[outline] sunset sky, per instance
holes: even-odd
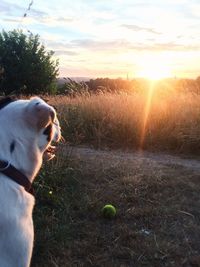
[[[57,1],[53,0],[44,1],[38,0],[33,1],[29,11],[27,10],[31,1],[21,0],[0,0],[0,20],[1,30],[12,30],[15,28],[22,28],[26,34],[28,30],[35,34],[39,34],[42,42],[48,49],[55,51],[55,57],[59,58],[60,66],[60,76],[70,77],[74,76],[89,77],[127,77],[131,78],[142,76],[154,75],[155,71],[164,76],[195,78],[200,75],[200,0],[81,0],[76,0],[72,1],[62,0]],[[23,13],[27,13],[27,17],[23,18]]]

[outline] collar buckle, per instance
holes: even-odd
[[[11,164],[10,162],[6,161],[1,161],[0,164],[0,171],[3,171],[9,168]],[[4,167],[4,165],[5,165],[5,166]]]

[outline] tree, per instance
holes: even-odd
[[[0,92],[7,95],[12,93],[21,94],[21,93],[26,94],[52,93],[55,88],[55,84],[56,78],[58,74],[58,61],[51,60],[54,53],[53,51],[46,51],[44,46],[40,43],[39,39],[39,35],[33,35],[31,32],[29,35],[25,35],[21,30],[15,30],[7,32],[3,31],[0,34],[0,68],[1,72],[0,79]]]

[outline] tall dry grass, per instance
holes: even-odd
[[[135,148],[169,150],[179,152],[190,152],[194,153],[199,152],[200,146],[200,95],[189,93],[183,93],[179,94],[170,90],[168,91],[157,91],[150,88],[148,92],[130,94],[124,93],[101,93],[89,95],[87,94],[78,95],[74,98],[66,97],[57,97],[51,100],[57,107],[61,121],[64,138],[72,143],[78,144],[83,143],[89,143],[99,148],[105,146],[118,148],[122,147],[127,148]]]

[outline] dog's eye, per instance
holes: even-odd
[[[15,147],[15,141],[13,141],[10,145],[10,152],[12,153],[14,151]]]

